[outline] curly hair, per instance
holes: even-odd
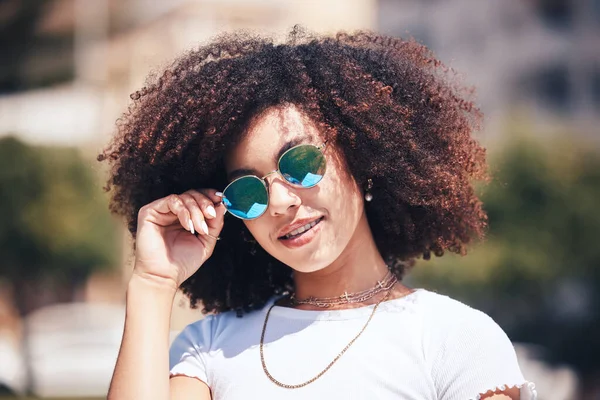
[[[210,43],[183,55],[158,76],[151,76],[143,89],[132,94],[133,103],[118,122],[116,135],[98,157],[99,161],[108,160],[112,170],[105,190],[112,191],[110,210],[126,218],[129,230],[135,239],[138,212],[142,206],[162,197],[194,188],[224,188],[227,182],[224,160],[226,152],[239,141],[253,118],[270,107],[293,104],[309,117],[328,139],[340,149],[355,180],[361,184],[371,178],[373,199],[365,209],[378,248],[391,270],[401,279],[406,269],[417,257],[430,258],[431,253],[441,257],[445,250],[462,254],[470,240],[484,236],[487,218],[473,187],[473,181],[487,179],[485,151],[471,135],[478,129],[483,115],[470,98],[473,91],[458,83],[453,72],[433,56],[432,52],[416,41],[390,37],[367,31],[321,36],[307,33],[295,26],[281,44],[272,39],[240,32],[219,36]],[[270,297],[293,289],[292,270],[268,254],[253,241],[242,221],[229,216],[212,257],[180,287],[195,306],[199,300],[205,313],[236,310],[240,313],[261,307]]]

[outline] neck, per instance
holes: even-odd
[[[352,293],[372,288],[388,273],[388,269],[375,244],[365,215],[363,214],[352,238],[342,253],[332,264],[318,271],[308,273],[294,272],[295,292],[296,298],[301,299],[312,297],[332,297],[341,295],[345,292]]]

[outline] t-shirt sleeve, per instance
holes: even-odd
[[[487,315],[471,308],[466,316],[452,325],[438,351],[433,366],[432,374],[440,400],[464,400],[476,398],[478,394],[483,394],[490,390],[494,391],[526,384],[518,363],[514,347],[505,332]]]
[[[213,316],[208,316],[200,321],[189,325],[176,337],[171,345],[169,354],[170,376],[182,375],[199,379],[208,385],[208,381],[207,354],[210,348]]]

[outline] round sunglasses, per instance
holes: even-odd
[[[326,143],[320,146],[305,144],[294,146],[282,154],[278,161],[277,170],[271,172],[261,178],[254,175],[246,175],[233,180],[223,191],[223,203],[230,214],[241,219],[250,220],[258,218],[267,210],[269,203],[269,193],[266,178],[276,172],[289,183],[297,187],[310,188],[318,184],[322,179],[326,170],[326,161],[323,153]]]

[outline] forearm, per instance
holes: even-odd
[[[108,400],[165,400],[169,399],[169,339],[171,311],[176,289],[165,285],[151,279],[138,276],[134,274],[128,285],[127,293],[125,326],[122,342],[108,395]]]

